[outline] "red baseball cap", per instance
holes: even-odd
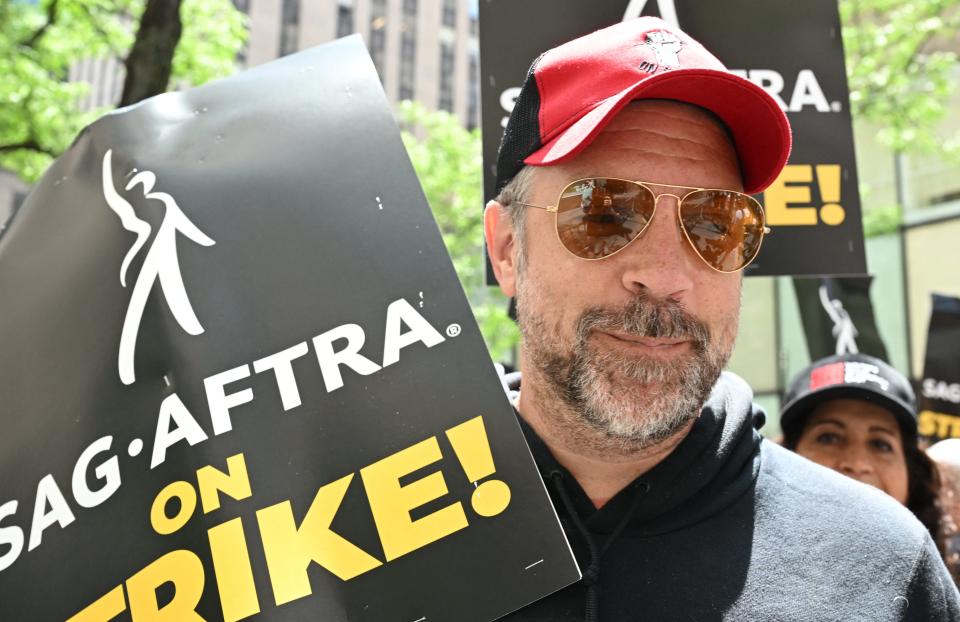
[[[689,103],[714,112],[730,130],[739,159],[745,192],[760,193],[776,179],[788,159],[792,142],[789,122],[777,102],[758,85],[729,72],[722,63],[699,43],[675,27],[655,17],[641,17],[616,24],[551,49],[533,62],[512,112],[500,146],[497,165],[497,187],[498,191],[527,164],[539,166],[561,163],[582,152],[628,102],[639,99],[665,99]]]

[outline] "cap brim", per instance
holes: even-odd
[[[784,406],[781,412],[780,424],[782,429],[786,429],[802,423],[805,418],[820,405],[831,400],[842,399],[852,399],[866,401],[881,406],[892,413],[904,432],[914,435],[917,433],[917,421],[916,416],[908,406],[885,393],[873,389],[866,385],[851,386],[847,385],[829,385],[805,394]]]
[[[724,71],[705,69],[677,69],[649,77],[600,102],[553,137],[543,147],[523,160],[528,165],[548,165],[560,163],[575,156],[591,142],[625,105],[636,99],[664,99],[685,102],[710,110],[722,120],[732,133],[742,172],[745,193],[760,193],[776,179],[789,157],[791,146],[790,126],[785,115],[775,100],[760,87],[745,79]]]

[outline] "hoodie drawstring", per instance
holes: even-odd
[[[583,582],[587,587],[585,614],[585,622],[599,622],[600,574],[600,559],[602,555],[619,536],[629,522],[638,507],[641,497],[649,491],[650,487],[646,482],[639,481],[633,485],[639,488],[630,506],[615,528],[606,540],[602,548],[598,547],[596,541],[575,509],[563,482],[564,476],[560,471],[555,470],[550,473],[551,481],[567,513],[587,545],[589,554],[589,563],[583,574]]]

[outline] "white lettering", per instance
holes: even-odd
[[[831,108],[821,88],[813,71],[808,69],[804,69],[799,72],[794,87],[789,106],[789,112],[797,112],[802,110],[805,105],[813,105],[818,112],[830,112]]]
[[[154,442],[150,468],[155,468],[165,461],[167,449],[180,441],[186,440],[191,447],[207,439],[206,434],[188,410],[176,393],[169,396],[161,403]],[[169,427],[171,423],[175,424],[174,428]]]
[[[789,110],[785,101],[781,98],[780,94],[784,88],[784,80],[781,74],[773,70],[765,69],[754,69],[747,72],[734,72],[744,77],[765,90],[778,104],[784,110]]]
[[[94,473],[99,480],[103,481],[103,485],[97,490],[91,490],[87,484],[86,474],[91,461],[99,454],[109,450],[112,443],[112,436],[106,436],[98,439],[85,449],[78,459],[72,474],[72,489],[74,498],[79,505],[85,508],[92,508],[98,506],[114,494],[121,484],[118,460],[116,456],[112,456],[94,468]]]
[[[353,324],[344,324],[313,338],[314,346],[327,392],[331,392],[342,387],[344,383],[339,367],[345,365],[362,375],[369,375],[379,371],[380,366],[358,353],[365,341],[365,333],[359,325]],[[347,344],[343,350],[336,352],[333,348],[333,342],[342,339],[347,339]]]
[[[930,378],[923,380],[922,386],[923,390],[923,395],[928,398],[937,399],[954,403],[960,403],[960,383],[949,383]]]
[[[24,543],[24,532],[19,526],[13,525],[4,527],[0,527],[0,546],[6,544],[11,548],[0,556],[0,572],[11,566],[18,558],[22,551]],[[11,501],[0,506],[0,521],[9,516],[13,516],[17,512],[18,501]]]
[[[404,299],[398,299],[388,306],[387,311],[383,361],[383,368],[399,361],[400,349],[417,342],[421,342],[429,348],[434,346],[444,341],[444,337],[419,314],[417,310]],[[405,333],[401,333],[401,321],[411,329]]]
[[[521,87],[512,87],[502,91],[499,102],[502,108],[507,114],[501,119],[501,126],[505,128],[509,120],[509,116],[515,106],[517,97],[518,97],[521,91]]]
[[[76,520],[66,500],[55,481],[51,473],[42,478],[38,484],[28,546],[28,551],[32,551],[41,544],[43,531],[57,522],[62,529]],[[50,511],[46,512],[49,504]]]
[[[301,399],[292,366],[292,361],[305,355],[310,351],[306,342],[302,342],[294,346],[277,353],[258,360],[253,363],[254,373],[259,373],[272,369],[276,379],[284,411],[288,411],[301,405]]]
[[[656,0],[661,19],[675,26],[679,27],[679,23],[674,0]],[[622,21],[635,18],[640,17],[644,8],[647,4],[647,0],[630,0],[623,17]]]
[[[825,95],[814,72],[808,68],[800,70],[794,82],[789,104],[780,96],[785,89],[785,79],[779,72],[769,69],[753,69],[749,70],[735,69],[729,72],[749,80],[764,89],[780,106],[786,112],[801,112],[805,106],[813,106],[819,112],[829,112],[842,110],[838,102],[832,107]]]
[[[235,368],[216,374],[205,379],[204,382],[214,435],[219,435],[232,429],[232,422],[230,414],[230,409],[249,402],[253,401],[253,390],[248,388],[228,395],[225,391],[225,385],[246,378],[250,376],[250,370],[248,365],[242,365]]]

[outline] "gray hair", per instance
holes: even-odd
[[[515,235],[518,253],[518,273],[522,268],[525,262],[526,207],[521,204],[528,201],[531,194],[536,167],[527,165],[523,167],[507,184],[500,192],[495,199],[509,218]]]

